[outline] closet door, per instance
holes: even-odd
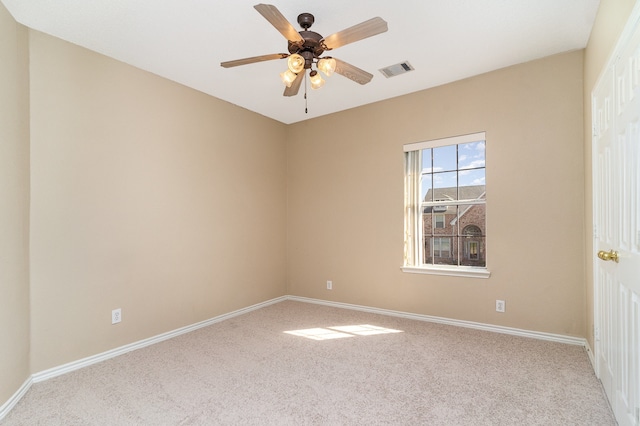
[[[600,80],[592,95],[594,132],[593,136],[594,170],[594,243],[597,259],[594,266],[595,294],[596,350],[596,368],[620,426],[640,424],[640,194],[640,27],[636,24],[635,29],[623,44],[619,45],[617,58]]]

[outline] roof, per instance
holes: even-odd
[[[465,186],[457,187],[437,188],[429,189],[425,195],[424,202],[439,201],[470,200],[474,200],[484,198],[486,194],[486,185],[476,185],[474,186]]]

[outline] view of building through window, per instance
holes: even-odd
[[[486,198],[485,177],[485,141],[467,143],[423,149],[421,153],[422,167],[420,183],[422,205],[423,241],[422,263],[468,266],[486,266],[485,203]]]
[[[405,267],[428,267],[437,265],[459,267],[473,267],[486,268],[486,238],[485,133],[473,134],[431,141],[408,144],[404,146],[405,156]]]

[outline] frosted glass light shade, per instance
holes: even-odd
[[[281,73],[280,74],[281,79],[284,84],[288,87],[290,87],[297,76],[298,75],[294,73],[289,69],[287,69],[287,70]]]
[[[330,57],[326,57],[328,58],[322,58],[318,61],[317,65],[318,69],[324,73],[327,77],[329,77],[335,72],[336,66],[336,60]]]
[[[318,73],[315,70],[311,72],[309,76],[312,89],[318,89],[322,87],[325,83],[325,82]]]
[[[293,54],[289,56],[288,61],[288,67],[291,72],[297,74],[301,72],[304,68],[305,62],[305,60],[301,55],[297,54]]]

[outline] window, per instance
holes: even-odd
[[[407,272],[417,272],[486,277],[490,276],[486,267],[486,237],[485,228],[486,197],[485,174],[485,134],[485,132],[405,145],[405,256],[403,270]]]
[[[447,258],[450,257],[451,251],[451,239],[447,237],[435,237],[432,239],[433,243],[433,256],[442,258],[445,257]]]
[[[479,258],[479,243],[476,241],[467,241],[465,244],[466,249],[465,251],[465,255],[466,259],[473,260],[478,260]]]
[[[474,225],[467,225],[463,230],[462,234],[465,239],[464,255],[465,259],[472,261],[480,260],[480,242],[482,238],[482,231],[478,226]]]

